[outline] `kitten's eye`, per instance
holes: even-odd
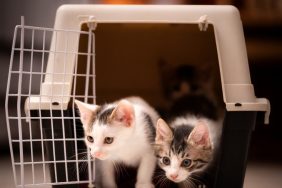
[[[88,136],[86,137],[89,142],[92,143],[94,142],[94,138],[92,136]]]
[[[114,140],[114,138],[112,137],[107,137],[104,139],[104,143],[107,144],[111,144]]]
[[[190,159],[185,159],[183,160],[181,165],[184,167],[188,167],[191,166],[192,162]]]
[[[170,165],[170,159],[167,157],[163,157],[162,160],[163,164],[166,165]]]

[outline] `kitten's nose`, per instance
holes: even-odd
[[[174,174],[170,175],[170,176],[174,181],[178,176],[178,174]]]
[[[94,156],[98,158],[103,156],[103,153],[101,152],[96,152],[95,151]]]

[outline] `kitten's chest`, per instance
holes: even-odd
[[[133,143],[130,143],[124,148],[118,152],[116,156],[116,160],[130,166],[138,166],[142,157],[145,153],[152,152],[152,148],[147,144],[141,143],[137,143],[131,142]]]

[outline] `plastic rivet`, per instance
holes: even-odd
[[[52,102],[52,105],[58,106],[59,104],[59,102]]]

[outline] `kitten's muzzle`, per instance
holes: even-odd
[[[104,154],[101,152],[95,152],[94,155],[94,157],[101,158],[99,157],[103,157]]]
[[[174,181],[177,179],[178,175],[179,174],[172,174],[171,173],[170,178]]]
[[[94,151],[92,152],[91,153],[92,157],[102,160],[105,160],[106,156],[107,155],[103,152],[99,151]]]
[[[180,178],[179,174],[169,174],[171,175],[167,175],[167,178],[176,183],[178,183],[184,181]]]

